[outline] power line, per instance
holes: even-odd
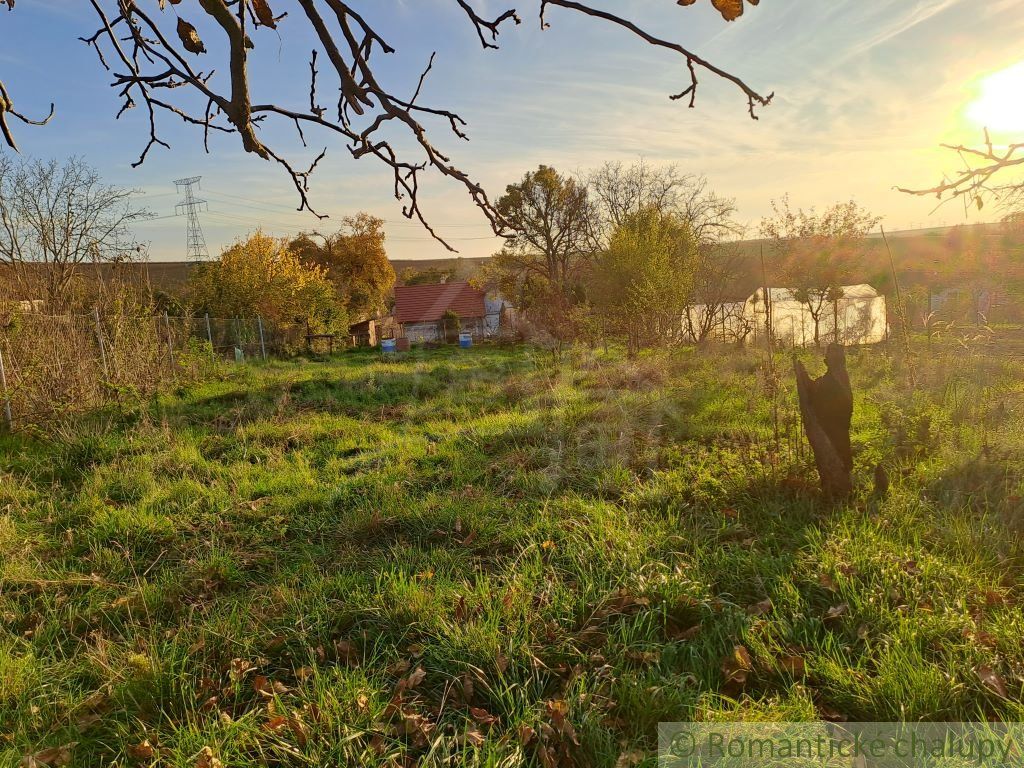
[[[199,220],[198,214],[207,201],[198,199],[195,195],[195,188],[199,186],[201,177],[196,176],[173,181],[179,192],[184,191],[184,199],[175,206],[176,214],[183,212],[187,218],[186,247],[186,255],[189,260],[197,261],[210,257]]]
[[[214,190],[207,190],[206,194],[214,198],[230,198],[250,204],[251,207],[255,207],[269,212],[291,214],[308,218],[308,216],[289,206]],[[451,223],[430,222],[436,226],[444,228],[479,228],[486,227],[486,224]],[[386,221],[386,226],[390,227],[399,226],[422,228],[421,224],[411,221]],[[228,205],[239,205],[236,203],[221,201]]]

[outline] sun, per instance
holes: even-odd
[[[1024,131],[1024,61],[994,73],[980,80],[979,97],[967,107],[967,117],[980,126],[996,131]]]

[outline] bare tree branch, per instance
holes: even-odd
[[[153,146],[170,146],[159,136],[159,114],[169,113],[188,124],[202,128],[204,146],[208,152],[210,131],[238,134],[245,151],[281,165],[292,180],[299,198],[298,210],[313,210],[308,197],[310,178],[325,153],[320,153],[305,170],[299,171],[282,148],[268,146],[260,131],[264,121],[282,119],[293,125],[304,148],[307,144],[307,129],[322,129],[342,139],[353,158],[372,156],[392,171],[395,198],[402,202],[403,215],[420,223],[450,250],[454,250],[430,227],[419,203],[421,173],[437,174],[462,186],[499,236],[509,236],[512,232],[484,190],[432,141],[431,125],[440,120],[456,139],[468,140],[465,121],[451,110],[419,103],[425,83],[433,68],[434,55],[426,65],[411,96],[402,96],[381,80],[378,55],[396,51],[356,9],[354,0],[296,0],[290,23],[307,25],[318,42],[309,59],[310,82],[308,103],[253,102],[253,86],[248,73],[248,57],[259,41],[253,38],[268,27],[280,34],[286,14],[275,16],[269,6],[278,0],[200,0],[192,5],[160,2],[151,6],[128,0],[89,0],[101,24],[92,35],[80,39],[95,50],[122,102],[117,117],[139,105],[146,107],[149,136],[135,165],[143,164]],[[652,35],[627,18],[572,0],[529,0],[538,3],[542,28],[550,6],[616,25],[652,45],[683,56],[689,85],[673,98],[695,103],[699,71],[732,82],[745,96],[750,116],[756,119],[755,107],[769,104],[773,95],[762,96],[740,79],[679,44]],[[474,0],[455,0],[486,49],[494,49],[506,23],[521,24],[521,16],[513,7],[491,19],[479,13]],[[317,89],[323,87],[324,74],[316,67],[321,51],[329,63],[328,76],[336,81],[339,97],[335,116],[317,103]],[[6,143],[15,145],[6,121],[7,114],[32,124],[16,111],[0,83],[0,124]],[[208,48],[193,23],[206,20],[223,36],[227,45]],[[745,5],[712,1],[727,20],[738,17]],[[413,140],[413,149],[398,151],[392,129],[397,127]],[[221,67],[202,70],[193,64],[202,56],[220,58]],[[152,13],[146,7],[157,7],[167,15]]]
[[[964,164],[962,169],[933,187],[919,189],[898,187],[897,191],[918,196],[934,196],[940,200],[963,198],[973,203],[980,209],[984,206],[985,198],[990,196],[1001,199],[1005,202],[1012,202],[1024,195],[1024,182],[993,184],[993,178],[997,176],[1003,177],[1008,170],[1024,166],[1024,143],[1014,143],[996,149],[986,128],[984,135],[984,142],[981,148],[944,144],[940,146],[956,153]]]

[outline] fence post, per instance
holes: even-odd
[[[175,361],[173,347],[173,342],[168,312],[165,310],[164,314],[165,328],[167,336],[168,351],[172,374],[174,369]]]
[[[215,358],[216,355],[213,343],[211,326],[209,313],[207,312],[205,315],[205,320],[207,336],[211,349],[211,356]]]
[[[105,377],[109,380],[110,376],[105,346],[99,312],[97,307],[94,307],[93,312],[96,327],[96,331],[100,350],[103,369]]]
[[[264,329],[261,316],[257,317],[260,341],[261,354],[264,361],[266,361],[267,357],[266,349],[265,344]]]
[[[13,420],[10,400],[7,385],[6,375],[2,351],[0,351],[0,394],[2,394],[4,405],[4,414],[5,420],[8,430],[13,430]]]

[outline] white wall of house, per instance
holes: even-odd
[[[845,346],[880,343],[887,339],[887,313],[886,300],[869,284],[843,286],[844,296],[835,303],[826,301],[821,313],[819,325],[819,340],[823,344],[837,340]],[[815,336],[814,318],[807,304],[797,301],[789,289],[769,288],[773,335],[775,340],[787,346],[809,346],[814,344]],[[764,338],[766,308],[762,290],[758,289],[745,303],[744,314],[754,326],[756,333],[749,338],[759,340]]]

